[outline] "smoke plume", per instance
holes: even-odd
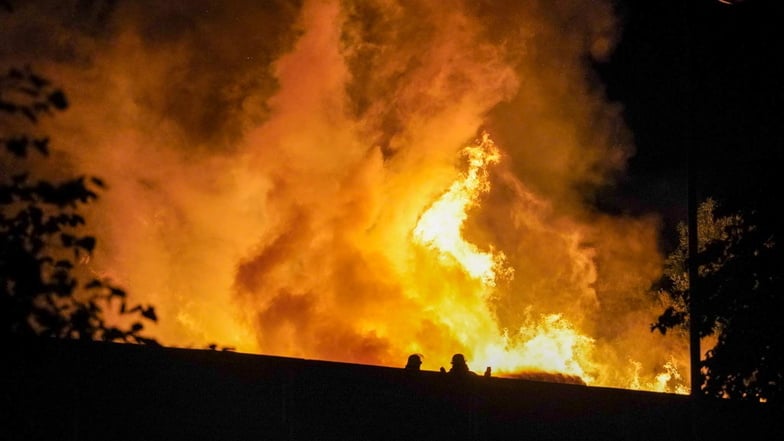
[[[156,304],[161,321],[152,331],[163,344],[197,348],[213,343],[243,351],[402,367],[409,353],[424,353],[423,369],[439,369],[453,353],[464,352],[474,370],[512,358],[519,369],[557,369],[534,358],[563,356],[562,372],[581,375],[590,384],[665,390],[654,384],[668,361],[686,370],[684,342],[648,332],[657,307],[648,289],[660,273],[662,257],[657,247],[658,219],[609,216],[586,203],[597,190],[613,185],[634,150],[617,104],[608,102],[589,62],[609,56],[619,35],[611,1],[307,0],[160,2],[156,1],[28,1],[0,18],[0,59],[4,66],[28,64],[62,86],[73,104],[68,112],[45,123],[53,139],[60,173],[84,173],[104,177],[109,187],[88,214],[88,224],[100,241],[90,269],[125,287],[136,300]],[[501,153],[499,162],[488,167],[487,189],[468,210],[461,234],[480,252],[501,256],[503,274],[489,287],[441,254],[413,240],[412,232],[421,216],[469,167],[462,150],[487,133]],[[570,332],[572,347],[553,339]]]

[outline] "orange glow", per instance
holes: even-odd
[[[649,289],[662,272],[658,218],[603,214],[590,204],[599,189],[611,187],[633,153],[632,137],[625,131],[621,109],[603,96],[585,60],[606,57],[615,43],[617,24],[612,0],[552,2],[482,2],[415,0],[307,0],[300,2],[229,2],[208,12],[196,2],[175,2],[151,9],[145,2],[120,2],[103,10],[64,7],[42,12],[48,2],[34,2],[0,18],[0,39],[37,45],[17,52],[31,57],[66,48],[67,54],[33,63],[68,92],[72,108],[40,128],[50,135],[67,172],[103,177],[109,188],[85,215],[99,245],[88,269],[124,287],[135,301],[154,304],[161,322],[149,330],[164,345],[203,348],[212,343],[245,352],[403,367],[410,353],[424,354],[422,370],[448,369],[452,354],[464,353],[471,370],[509,376],[542,372],[580,377],[586,384],[683,393],[689,379],[676,375],[688,366],[687,339],[650,333],[649,326],[662,307]],[[5,65],[24,65],[32,60],[10,58]]]

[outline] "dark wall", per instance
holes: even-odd
[[[721,401],[695,405],[684,396],[521,380],[475,377],[460,379],[430,371],[413,373],[400,369],[212,351],[64,341],[41,341],[33,343],[12,343],[4,364],[1,440],[495,440],[508,439],[563,440],[638,440],[747,439],[753,434],[769,439],[782,439],[782,412],[767,406]]]

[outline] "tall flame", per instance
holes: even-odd
[[[499,162],[502,156],[487,132],[477,142],[464,148],[462,152],[468,159],[468,171],[459,179],[422,214],[413,231],[414,240],[437,253],[441,265],[457,265],[471,277],[483,283],[475,288],[475,295],[470,304],[475,309],[468,311],[462,309],[466,303],[465,299],[450,299],[439,306],[442,316],[458,320],[451,323],[456,328],[465,327],[461,342],[469,348],[474,360],[493,368],[502,375],[531,370],[557,372],[579,376],[586,382],[593,380],[584,367],[591,364],[592,339],[578,333],[570,323],[558,314],[543,315],[537,323],[531,323],[512,332],[494,328],[495,320],[487,303],[491,299],[499,274],[506,279],[513,277],[514,269],[505,265],[505,255],[494,250],[484,252],[464,238],[462,228],[468,216],[469,209],[479,207],[481,194],[490,191],[489,167]]]
[[[504,255],[491,252],[482,252],[474,245],[464,240],[462,236],[462,227],[467,217],[467,210],[477,204],[480,193],[489,191],[488,172],[487,167],[500,161],[500,153],[487,133],[484,133],[479,144],[465,147],[462,153],[468,158],[469,168],[465,176],[452,184],[450,188],[422,214],[413,232],[415,240],[436,250],[444,257],[449,256],[462,266],[471,277],[481,279],[483,283],[489,286],[495,286],[497,269],[503,270]]]

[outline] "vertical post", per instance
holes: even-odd
[[[694,42],[691,26],[696,23],[695,6],[691,0],[684,3],[685,10],[682,15],[684,23],[684,65],[686,70],[685,75],[685,110],[686,116],[685,139],[687,151],[687,168],[688,240],[688,264],[689,298],[688,306],[689,324],[690,370],[691,398],[701,397],[702,376],[700,370],[701,351],[698,324],[700,313],[700,301],[697,260],[699,243],[698,238],[698,229],[697,166],[699,151],[693,135],[694,125],[693,92],[694,83],[693,79],[694,73],[692,55],[692,46]]]
[[[701,396],[700,388],[702,377],[700,370],[700,363],[701,355],[698,322],[700,315],[700,302],[697,259],[698,251],[698,222],[697,195],[696,186],[697,164],[695,148],[692,141],[688,147],[688,249],[689,305],[688,303],[690,348],[690,365],[691,397]]]

